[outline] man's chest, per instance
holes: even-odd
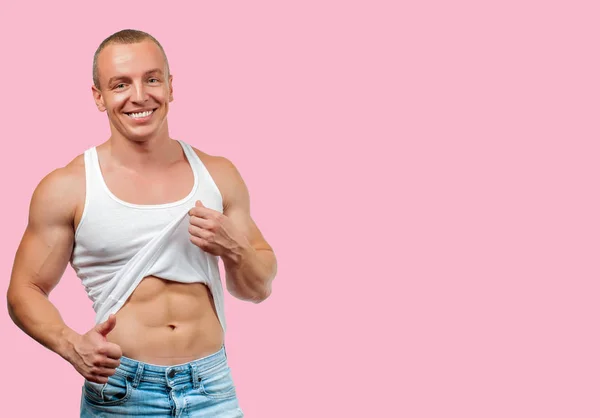
[[[104,175],[104,180],[109,191],[119,199],[123,201],[137,205],[158,205],[171,203],[179,201],[189,196],[198,185],[193,172],[189,167],[176,167],[160,170],[137,171],[127,170],[112,170]]]

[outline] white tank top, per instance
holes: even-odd
[[[224,331],[226,327],[223,292],[217,257],[205,252],[191,242],[189,238],[189,211],[198,199],[208,208],[223,212],[222,197],[218,188],[204,165],[191,146],[181,140],[177,140],[183,149],[194,175],[194,185],[189,194],[181,200],[170,203],[151,205],[142,205],[126,202],[113,195],[105,183],[100,168],[96,147],[88,148],[84,154],[86,179],[85,204],[81,220],[76,230],[71,265],[84,286],[88,296],[92,300],[97,324],[106,320],[110,314],[118,311],[136,288],[144,277],[154,276],[167,280],[185,283],[204,282],[212,293],[218,317]]]

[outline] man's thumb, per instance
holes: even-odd
[[[107,320],[96,327],[96,331],[100,333],[101,335],[106,336],[109,332],[113,330],[116,324],[116,316],[112,314],[111,314]]]

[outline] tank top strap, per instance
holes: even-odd
[[[85,189],[85,193],[84,204],[80,221],[76,231],[76,239],[79,235],[80,229],[90,216],[90,212],[94,213],[97,212],[98,203],[103,204],[102,187],[98,174],[98,170],[99,168],[95,151],[95,146],[84,150]]]
[[[191,145],[186,142],[182,140],[177,140],[180,144],[185,154],[188,161],[192,168],[197,174],[201,174],[201,170],[204,168],[202,163]]]
[[[204,164],[195,151],[191,145],[182,140],[176,140],[180,143],[193,170],[200,180],[201,181],[205,181],[210,178],[210,174]]]
[[[215,181],[206,166],[191,145],[182,140],[178,140],[182,146],[189,162],[192,168],[198,177],[199,182],[202,186],[197,192],[206,192],[207,189],[212,191],[217,201],[216,203],[217,209],[221,211],[223,210],[223,203],[221,193]]]
[[[96,147],[91,147],[85,151],[86,182],[86,195],[88,195],[95,200],[102,196],[107,198],[105,184],[103,179]]]

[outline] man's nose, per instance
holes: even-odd
[[[136,102],[143,102],[147,100],[147,92],[143,83],[135,83],[133,87],[134,87],[133,95],[132,100]]]

